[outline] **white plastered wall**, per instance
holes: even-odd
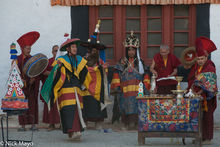
[[[17,44],[16,48],[20,55],[20,48],[16,41],[21,35],[30,31],[37,31],[40,33],[40,37],[38,41],[32,46],[31,54],[33,55],[37,53],[42,53],[48,56],[49,59],[52,56],[51,49],[54,44],[60,44],[60,42],[63,38],[64,33],[69,33],[70,35],[71,30],[71,26],[70,7],[64,7],[56,6],[52,7],[50,4],[50,0],[0,0],[0,76],[0,98],[4,97],[6,88],[6,82],[8,77],[11,59],[10,61],[10,53],[9,55],[10,48],[10,44],[13,42]],[[42,117],[43,103],[39,102],[39,110],[40,114],[39,118],[41,122]]]
[[[214,62],[216,66],[216,70],[218,78],[217,77],[218,83],[218,87],[220,91],[220,4],[211,4],[210,9],[210,37],[213,42],[214,42],[217,47],[217,51],[214,51],[211,56],[212,61]],[[218,127],[220,127],[220,107],[219,100],[217,100],[217,105],[218,103],[217,110],[216,108],[214,118],[215,120],[215,125]]]

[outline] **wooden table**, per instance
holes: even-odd
[[[177,98],[173,96],[164,96],[156,95],[154,96],[149,96],[137,97],[138,103],[138,142],[139,145],[145,145],[145,137],[172,137],[170,138],[181,137],[183,140],[184,145],[185,143],[185,138],[189,137],[191,138],[195,138],[195,146],[202,146],[202,135],[201,130],[202,126],[201,119],[202,114],[201,113],[201,102],[200,97],[190,98],[192,99],[186,98]]]

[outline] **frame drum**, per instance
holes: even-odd
[[[23,72],[29,77],[32,78],[37,76],[41,74],[47,67],[48,63],[48,58],[43,54],[39,53],[33,56],[29,59],[28,60],[25,64],[23,68]]]

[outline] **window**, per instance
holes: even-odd
[[[145,6],[91,6],[89,11],[90,13],[90,34],[93,32],[98,19],[101,19],[100,36],[100,42],[105,44],[108,48],[106,52],[107,61],[114,65],[122,56],[125,56],[125,49],[123,45],[125,38],[129,35],[131,30],[134,31],[135,35],[139,38],[140,42],[140,54],[142,59],[144,60],[145,64],[149,65],[152,61],[154,54],[159,52],[159,48],[162,43],[169,45],[172,53],[173,53],[178,57],[180,57],[182,51],[186,48],[190,46],[194,46],[195,34],[196,29],[195,28],[195,5],[168,5],[164,6],[160,5],[149,5]]]
[[[147,29],[147,57],[148,59],[152,59],[155,54],[159,52],[159,48],[161,43],[162,43],[162,6],[148,6],[147,9],[146,13]]]
[[[114,17],[113,18],[114,11],[112,10],[114,10],[112,6],[103,6],[99,8],[99,16],[98,16],[101,21],[100,34],[99,38],[101,43],[107,45],[108,49],[106,51],[106,59],[113,59],[114,53],[114,43],[113,39],[114,33],[114,27],[113,23]]]
[[[190,10],[188,5],[183,5],[185,6],[174,6],[173,12],[174,11],[172,20],[173,20],[173,39],[173,44],[174,54],[178,57],[182,56],[181,55],[182,50],[183,50],[191,45],[189,40],[192,35],[189,33],[193,33],[192,32],[190,29],[191,26],[190,25],[189,20],[190,22],[193,20],[190,20],[190,14],[189,10]]]

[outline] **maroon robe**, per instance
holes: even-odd
[[[204,111],[203,113],[202,124],[202,136],[204,140],[209,139],[213,139],[213,135],[214,121],[214,117],[213,115],[216,108],[217,107],[216,96],[209,100],[207,100],[207,103],[208,111]],[[190,74],[188,76],[188,87],[187,89],[193,88],[193,90],[197,92],[201,89],[198,87],[194,86],[192,87],[193,84],[196,78],[195,76],[198,75],[198,67],[199,69],[197,62],[191,69]],[[214,64],[211,60],[207,60],[207,61],[203,66],[202,71],[201,69],[200,73],[207,72],[212,72],[216,73],[215,65]],[[202,94],[201,94],[204,99],[206,99],[206,96],[207,94],[203,92]]]
[[[48,107],[48,106],[46,102],[44,102],[43,118],[43,122],[49,124],[56,124],[60,123],[60,119],[58,109],[56,104],[54,104],[50,110],[49,112]],[[53,67],[52,65],[55,59],[56,58],[50,58],[49,61],[48,65],[46,69],[46,71],[50,71],[54,68]],[[48,76],[43,76],[42,81],[43,85],[45,81],[46,81],[47,77]],[[42,96],[41,95],[41,100],[43,100]]]
[[[38,124],[38,101],[39,83],[39,77],[35,77],[35,82],[34,80],[33,84],[30,84],[30,79],[23,71],[23,67],[29,58],[31,58],[31,56],[25,57],[25,59],[22,53],[21,55],[19,55],[17,60],[18,62],[18,66],[21,73],[21,78],[27,82],[24,83],[24,87],[22,89],[25,95],[25,98],[28,99],[28,107],[29,109],[23,114],[25,115],[19,115],[19,124],[21,125],[34,124]]]
[[[165,67],[164,62],[162,56],[158,52],[154,57],[155,64],[155,68],[154,68],[158,75],[157,79],[161,78],[166,77],[171,74],[174,70],[176,68],[180,65],[180,62],[178,58],[172,54],[170,53],[168,54],[166,66]],[[175,80],[162,80],[157,82],[156,81],[157,89],[157,93],[160,94],[167,94],[172,92],[169,90],[176,89],[177,81]]]

